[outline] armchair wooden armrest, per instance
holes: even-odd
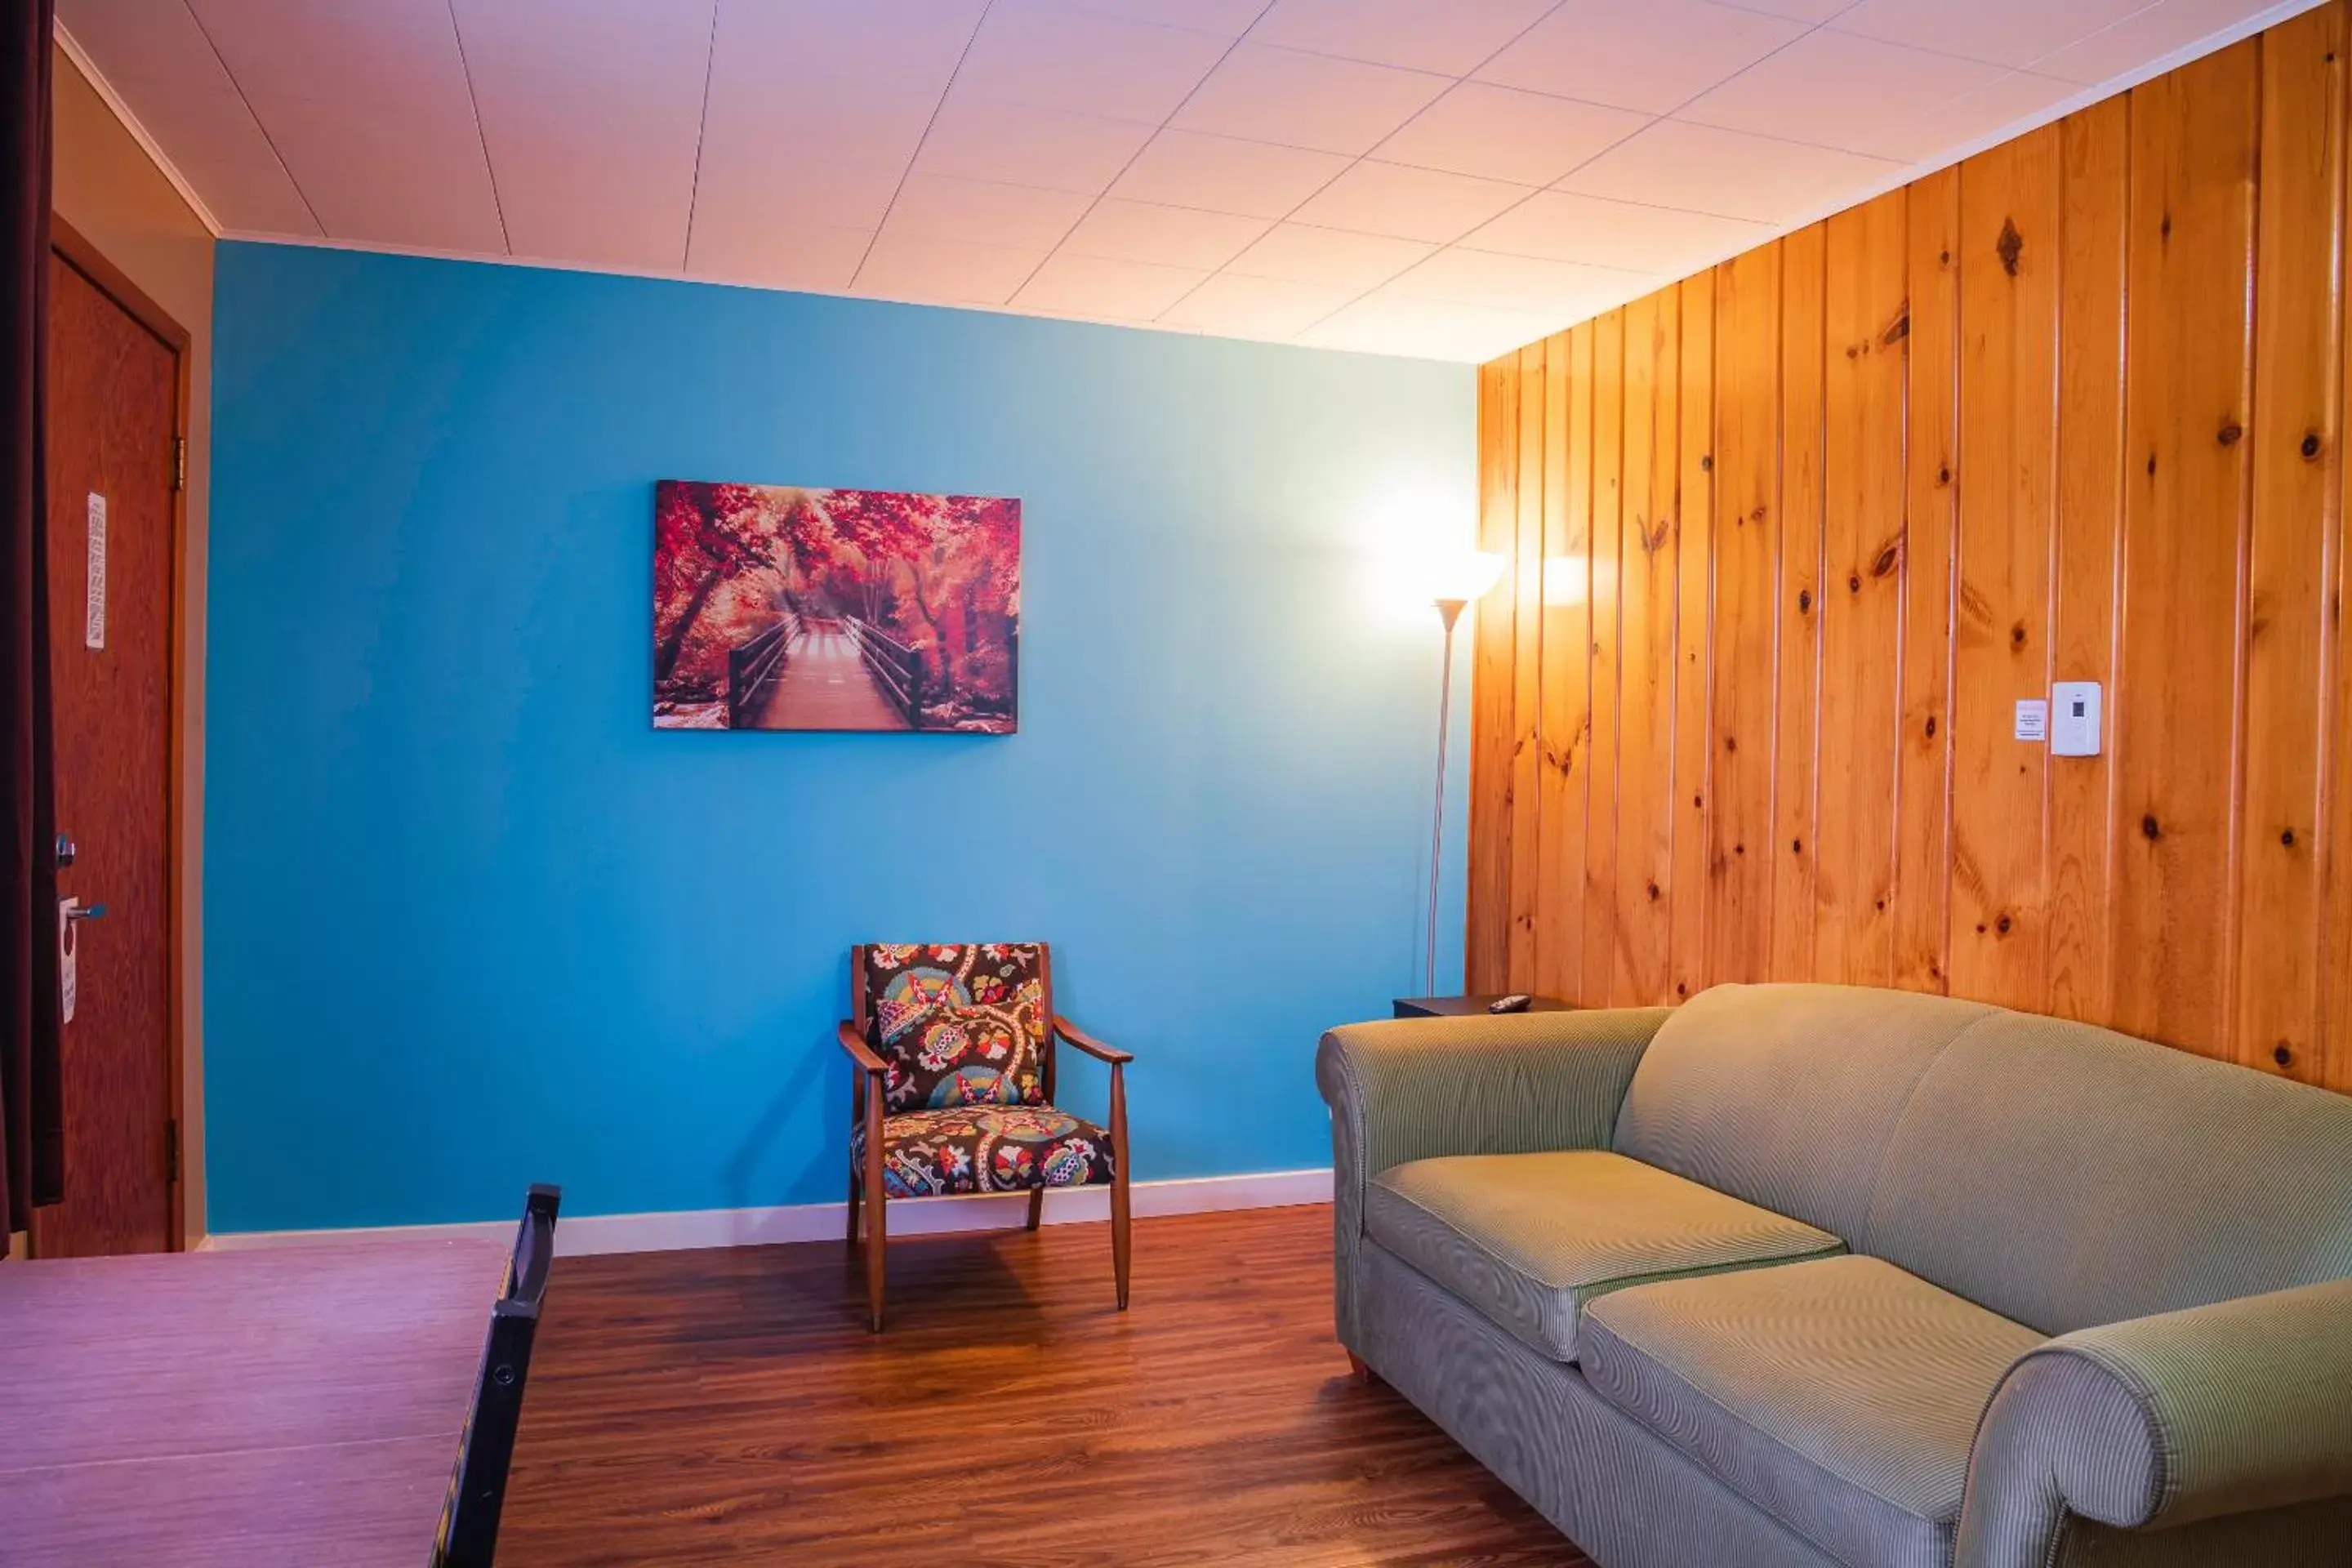
[[[1053,1021],[1055,1031],[1063,1040],[1088,1055],[1115,1067],[1126,1065],[1134,1059],[1132,1053],[1118,1049],[1084,1033],[1065,1017],[1056,1015]]]
[[[867,1075],[877,1076],[886,1072],[886,1066],[866,1041],[853,1022],[843,1020],[837,1024],[837,1040],[857,1068]]]

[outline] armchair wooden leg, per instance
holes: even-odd
[[[871,1332],[879,1333],[883,1329],[887,1266],[887,1195],[883,1176],[883,1152],[877,1114],[870,1108],[864,1174],[866,1237],[865,1266]]]
[[[1129,1306],[1130,1247],[1129,1165],[1123,1075],[1120,1065],[1112,1065],[1109,1133],[1114,1163],[1111,1198],[1111,1231],[1118,1310],[1124,1312]]]
[[[1045,1194],[1043,1187],[1032,1189],[1029,1197],[1026,1225],[1026,1229],[1032,1232],[1039,1230],[1042,1219],[1042,1205]]]
[[[861,1184],[858,1173],[853,1168],[849,1176],[846,1205],[846,1244],[854,1251],[859,1237]]]

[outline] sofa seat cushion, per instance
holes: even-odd
[[[1583,1372],[1601,1395],[1688,1454],[1727,1485],[1843,1563],[1901,1568],[1944,1568],[1950,1561],[1976,1423],[2008,1366],[2045,1338],[1874,1258],[1845,1256],[1737,1274],[1667,1281],[1616,1293],[1592,1304],[1585,1319]]]
[[[1363,1224],[1371,1237],[1533,1348],[1565,1363],[1579,1359],[1580,1316],[1594,1297],[1647,1281],[1826,1256],[1843,1250],[1839,1237],[1626,1157],[1599,1150],[1430,1158],[1391,1167],[1368,1184]]]

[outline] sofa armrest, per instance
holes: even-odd
[[[1355,1281],[1366,1184],[1381,1172],[1409,1161],[1451,1154],[1506,1153],[1607,1146],[1635,1067],[1669,1010],[1655,1008],[1538,1013],[1456,1018],[1386,1020],[1346,1026],[1326,1033],[1318,1052],[1316,1076],[1332,1116],[1337,1318],[1341,1341],[1360,1352],[1355,1318]]]
[[[2009,1371],[1979,1422],[1955,1559],[1961,1568],[2021,1568],[2051,1562],[2068,1513],[2117,1528],[2157,1530],[2352,1495],[2352,1281],[2339,1279],[2070,1332],[2023,1356]]]

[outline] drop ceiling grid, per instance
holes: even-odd
[[[2260,0],[59,0],[60,26],[231,233],[500,258],[1475,361],[1618,303],[1981,139],[2266,13]]]

